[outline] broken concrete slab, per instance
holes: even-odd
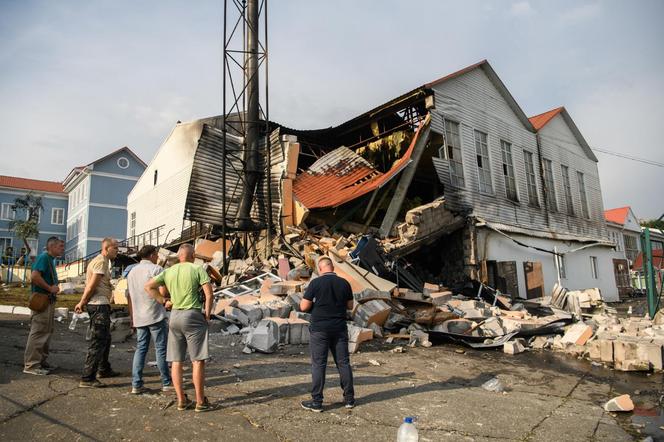
[[[525,351],[525,348],[519,340],[513,340],[507,342],[503,344],[503,351],[504,353],[513,355],[521,353]]]
[[[349,339],[349,352],[354,353],[358,350],[360,343],[373,339],[373,332],[371,329],[359,327],[354,325],[350,323],[347,323]]]
[[[226,298],[221,298],[216,300],[212,310],[212,314],[217,315],[221,315],[224,311],[226,307],[236,307],[238,304],[237,300],[233,298],[230,299]]]
[[[600,362],[613,362],[614,359],[613,340],[605,339],[598,339],[597,341],[600,347]]]
[[[263,310],[260,305],[248,304],[241,304],[236,307],[246,315],[250,325],[254,326],[258,324],[263,318]]]
[[[663,366],[662,353],[662,346],[656,343],[648,342],[641,342],[637,344],[637,357],[639,360],[648,361],[652,368],[656,370],[662,370]]]
[[[248,336],[248,340],[247,345],[254,350],[265,353],[272,353],[277,349],[279,341],[279,329],[276,322],[272,320],[261,320],[256,327],[252,330]]]
[[[364,303],[373,300],[377,300],[390,301],[392,297],[390,292],[386,291],[382,291],[371,289],[365,289],[360,292],[353,294],[355,301],[359,303]]]
[[[289,344],[305,344],[309,343],[310,337],[309,322],[305,320],[297,318],[289,318],[288,321],[290,329],[289,336]]]
[[[578,322],[570,327],[565,334],[562,339],[562,344],[568,344],[583,345],[592,337],[593,331],[591,327],[587,325],[582,322]]]
[[[246,327],[250,324],[248,316],[240,309],[235,307],[228,306],[223,309],[224,317],[236,323]]]
[[[647,360],[631,359],[626,360],[620,360],[614,362],[614,369],[622,371],[650,371],[650,364]]]
[[[391,307],[385,302],[381,300],[373,300],[357,306],[355,310],[353,318],[355,323],[361,327],[368,327],[372,322],[382,326],[384,325],[391,312]]]
[[[279,344],[290,344],[290,327],[289,320],[287,319],[274,317],[267,318],[265,319],[274,322],[277,326],[279,333]]]
[[[450,301],[452,300],[453,294],[451,291],[445,291],[441,292],[437,292],[431,293],[429,295],[432,303],[437,306],[446,304]]]
[[[605,411],[612,412],[628,412],[634,410],[634,405],[631,399],[630,395],[626,394],[614,398],[605,403],[604,407]]]
[[[266,305],[270,311],[269,316],[272,317],[287,318],[291,312],[292,308],[290,304],[282,300],[273,300],[264,305]]]

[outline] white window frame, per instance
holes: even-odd
[[[463,163],[463,153],[462,126],[460,122],[443,118],[445,134],[444,144],[445,150],[445,158],[448,160],[450,168],[450,177],[451,185],[457,188],[465,188],[465,175]],[[450,149],[448,131],[448,123],[456,125],[458,141],[459,145],[457,146],[452,145],[451,147],[453,154],[455,148],[458,149],[459,155],[458,159],[454,155],[450,156]]]
[[[507,199],[515,203],[519,203],[519,194],[516,177],[514,163],[514,157],[512,147],[513,146],[511,142],[502,139],[500,140],[501,156],[501,166],[504,184],[505,184],[505,194]],[[514,194],[514,198],[510,197],[508,181],[511,178],[513,186]],[[509,155],[509,165],[506,161],[506,156]],[[504,149],[504,145],[508,147],[508,150]],[[504,172],[511,172],[511,177],[509,173]]]
[[[130,213],[129,233],[128,237],[133,237],[135,236],[136,220],[136,211],[134,211]]]
[[[575,216],[574,204],[573,199],[572,193],[571,182],[569,175],[569,167],[565,165],[561,164],[561,175],[563,179],[563,186],[565,198],[565,206],[568,215]]]
[[[558,210],[557,197],[555,187],[555,180],[553,174],[553,162],[549,159],[543,158],[542,160],[544,184],[545,188],[546,196],[546,203],[549,210],[553,212],[557,212]]]
[[[122,156],[117,159],[116,163],[119,168],[124,170],[129,168],[130,164],[130,163],[127,157]],[[126,164],[125,166],[121,166],[121,161],[123,161],[123,159]]]
[[[489,145],[489,137],[488,133],[475,129],[474,129],[473,134],[478,173],[479,192],[485,194],[490,195],[494,195],[493,176],[491,172],[491,159]],[[484,135],[485,139],[482,147],[482,140],[480,138],[478,147],[478,135]],[[486,151],[486,156],[482,150],[483,146]],[[488,183],[484,181],[488,179]]]
[[[587,219],[590,219],[590,210],[586,188],[585,181],[585,176],[583,172],[577,171],[577,178],[579,189],[579,193],[581,202],[582,216]]]
[[[537,183],[537,175],[535,167],[535,156],[533,152],[523,148],[524,162],[524,168],[526,179],[526,183],[529,205],[533,207],[540,207]],[[532,177],[532,183],[529,181]],[[530,166],[531,170],[528,170]]]
[[[598,261],[596,256],[590,256],[591,277],[594,279],[599,279]]]
[[[54,225],[64,225],[64,212],[65,212],[64,208],[57,207],[53,207],[51,213],[51,224]],[[56,215],[56,213],[60,213],[61,215],[59,216],[60,222],[55,222],[59,219]]]
[[[26,240],[30,245],[31,249],[30,253],[30,257],[34,257],[38,255],[39,253],[39,240],[34,238],[30,238]]]
[[[1,220],[12,221],[16,219],[16,211],[12,209],[13,203],[1,203],[0,208],[0,218]],[[5,213],[7,214],[5,217]]]

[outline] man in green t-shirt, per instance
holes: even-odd
[[[169,332],[167,348],[167,361],[171,362],[171,375],[177,396],[179,410],[185,410],[193,404],[184,393],[182,378],[183,364],[188,350],[194,371],[192,376],[196,394],[196,412],[207,411],[212,408],[204,394],[205,368],[205,361],[208,357],[208,324],[211,313],[213,293],[209,277],[202,267],[194,264],[194,248],[189,244],[182,244],[178,251],[179,263],[169,268],[149,281],[145,286],[145,290],[155,299],[160,299],[161,295],[158,289],[162,285],[166,287],[170,295],[170,301],[165,302],[166,307],[172,306],[169,324]],[[205,294],[204,314],[202,310],[203,306],[198,293],[201,286]]]
[[[48,307],[42,312],[31,311],[31,325],[24,356],[24,373],[36,375],[46,375],[56,368],[47,362],[50,341],[54,328],[54,315],[56,296],[60,291],[54,259],[62,255],[64,251],[64,241],[54,236],[47,239],[46,250],[38,256],[32,266],[31,279],[31,292],[49,295],[50,301]]]

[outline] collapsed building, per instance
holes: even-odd
[[[221,116],[176,125],[127,199],[131,231],[140,232],[164,226],[157,242],[173,244],[200,236],[211,238],[222,235],[228,240],[227,253],[237,258],[260,252],[300,254],[283,240],[293,228],[310,229],[323,226],[333,235],[355,234],[362,238],[350,259],[381,277],[420,292],[426,281],[450,287],[477,280],[515,298],[539,298],[552,291],[555,283],[573,289],[598,286],[604,301],[619,300],[612,260],[617,257],[606,231],[596,157],[564,107],[528,119],[488,62],[484,61],[419,87],[338,126],[317,130],[298,130],[270,122],[264,125],[261,149],[264,174],[258,183],[251,214],[256,230],[249,235],[231,230],[242,195],[242,140],[222,131]]]

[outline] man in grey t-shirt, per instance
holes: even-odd
[[[150,336],[154,342],[157,364],[161,375],[162,383],[162,391],[172,391],[173,389],[171,377],[166,360],[166,351],[168,331],[168,326],[166,316],[166,308],[169,298],[154,299],[145,291],[144,286],[149,280],[162,272],[163,268],[157,265],[158,255],[158,249],[151,245],[146,245],[139,251],[138,256],[141,261],[131,269],[127,277],[128,285],[128,295],[129,307],[133,325],[136,329],[137,343],[132,366],[132,394],[140,394],[147,391],[143,384],[143,370],[147,353],[149,348]]]

